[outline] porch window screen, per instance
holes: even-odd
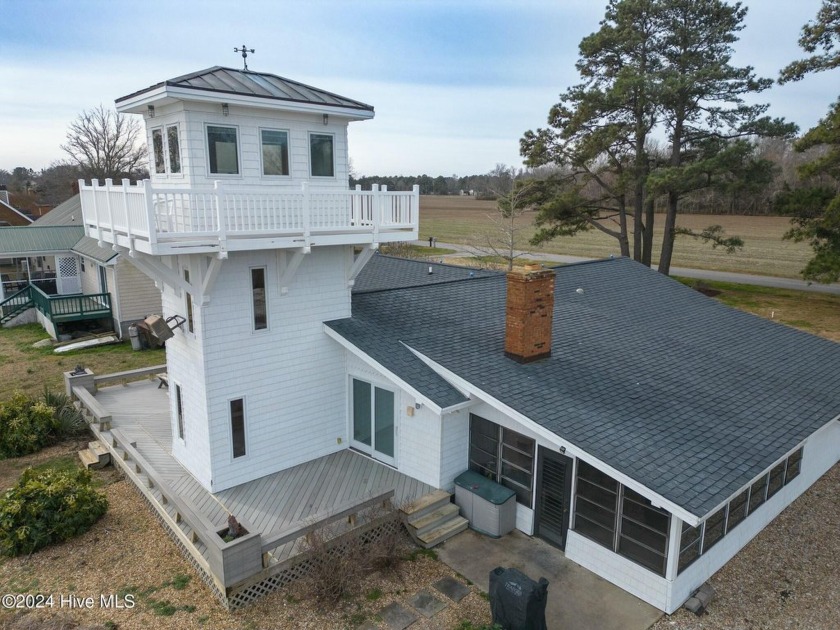
[[[574,529],[587,537],[608,547],[613,548],[614,544],[618,491],[618,482],[585,462],[578,460],[578,472]]]
[[[469,468],[496,481],[515,492],[519,503],[528,507],[532,507],[535,444],[534,440],[475,415],[471,415]]]
[[[237,139],[237,130],[233,127],[207,126],[207,134],[210,174],[239,174]]]
[[[243,457],[246,453],[245,425],[244,410],[244,400],[240,398],[230,401],[231,435],[232,433],[232,453],[234,458]]]
[[[655,507],[643,496],[625,487],[622,508],[621,532],[619,537],[618,552],[661,575],[665,574],[670,515],[664,510]]]
[[[334,177],[334,157],[333,136],[329,134],[319,134],[311,133],[310,141],[311,176]]]

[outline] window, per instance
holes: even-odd
[[[748,493],[748,489],[744,491],[729,503],[727,529],[727,534],[745,519]]]
[[[585,536],[599,543],[612,549],[614,545],[618,492],[619,486],[618,482],[585,462],[578,460],[578,465],[575,516],[574,529]]]
[[[255,268],[251,270],[253,313],[254,330],[262,330],[267,328],[267,311],[265,281],[265,268]]]
[[[232,450],[233,458],[245,456],[246,452],[245,422],[244,407],[244,399],[240,399],[230,400],[231,436],[232,434]]]
[[[270,176],[285,176],[289,175],[289,157],[288,134],[286,131],[267,130],[261,130],[262,158],[263,175]]]
[[[665,575],[670,519],[668,511],[655,507],[643,496],[620,484],[616,480],[583,461],[578,459],[575,508],[574,530],[586,537],[639,564],[661,575]]]
[[[532,507],[534,456],[535,444],[534,440],[475,415],[470,415],[470,438],[469,463],[470,469],[496,481],[515,492],[518,502],[528,507]]]
[[[169,161],[169,172],[175,174],[181,173],[180,149],[179,144],[179,131],[177,125],[173,125],[166,128],[167,134],[168,153]]]
[[[165,172],[163,137],[162,129],[158,128],[152,130],[152,135],[155,173],[160,174],[164,174]]]
[[[651,502],[639,494],[625,487],[622,505],[622,516],[618,547],[618,552],[661,575],[665,574],[670,515],[663,509],[654,507]]]
[[[178,436],[180,439],[184,440],[184,420],[183,413],[182,390],[180,385],[176,384],[175,387],[176,411],[177,420]]]
[[[85,268],[85,259],[84,257],[80,257],[80,271],[83,273],[85,273],[86,269]]]
[[[703,553],[710,549],[723,537],[725,529],[727,508],[725,506],[707,518],[704,528],[703,549]]]
[[[316,177],[334,177],[334,163],[333,136],[330,134],[321,134],[311,133],[309,137],[310,141],[311,176]]]
[[[784,484],[786,485],[801,473],[801,462],[803,453],[803,449],[801,448],[788,457]]]
[[[784,484],[786,462],[782,461],[770,470],[767,492],[767,498],[768,500],[780,490]]]
[[[233,127],[211,126],[207,125],[207,137],[210,174],[239,174],[237,139],[237,129]]]
[[[189,333],[194,333],[193,303],[191,294],[189,292],[185,292],[185,302],[187,317],[187,325]],[[190,278],[189,270],[185,269],[183,273],[185,281],[189,284]]]
[[[680,552],[678,564],[678,573],[680,573],[700,556],[700,551],[702,528],[701,526],[696,527],[692,527],[687,523],[683,522],[683,525],[680,544]]]
[[[758,507],[764,503],[765,499],[768,479],[768,475],[765,475],[751,486],[750,493],[749,508],[748,513],[753,513]]]

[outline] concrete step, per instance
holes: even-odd
[[[417,519],[436,510],[445,506],[446,504],[451,502],[451,494],[442,490],[436,490],[421,497],[410,503],[400,507],[400,510],[406,519]]]
[[[457,516],[447,521],[442,525],[417,537],[424,548],[428,549],[437,545],[467,529],[468,525],[467,519]]]
[[[448,503],[434,511],[419,517],[413,516],[408,519],[406,524],[410,527],[414,529],[414,533],[419,536],[439,527],[454,517],[459,515],[459,507],[453,503]]]

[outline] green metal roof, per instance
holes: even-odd
[[[0,227],[0,257],[26,256],[48,254],[65,251],[70,251],[74,246],[84,235],[84,229],[81,225],[77,226],[49,226],[43,227],[31,225],[18,227]]]
[[[119,254],[111,249],[99,246],[97,240],[88,236],[84,236],[72,247],[72,251],[85,257],[104,264],[115,258]]]
[[[80,195],[77,194],[60,204],[38,219],[32,225],[33,227],[42,226],[75,226],[82,225],[82,210],[81,206]]]

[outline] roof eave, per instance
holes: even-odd
[[[118,113],[145,114],[149,105],[158,106],[180,101],[223,103],[248,107],[306,113],[338,115],[353,120],[373,119],[375,113],[373,109],[349,107],[341,105],[312,103],[278,98],[270,96],[252,96],[216,90],[207,90],[170,85],[165,83],[119,99],[115,102]]]

